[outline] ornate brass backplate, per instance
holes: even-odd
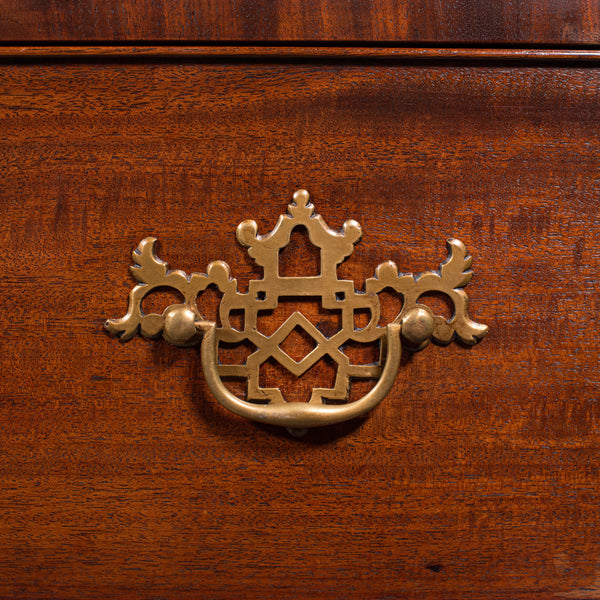
[[[280,217],[272,232],[259,236],[255,221],[244,221],[237,228],[237,240],[248,249],[249,256],[264,270],[264,278],[250,281],[247,293],[240,293],[228,265],[221,261],[209,263],[206,274],[194,273],[188,277],[183,271],[168,271],[168,265],[154,255],[155,238],[145,238],[133,253],[134,266],[130,268],[138,283],[130,292],[128,312],[123,318],[106,321],[106,328],[126,341],[138,333],[151,338],[161,336],[177,346],[191,346],[201,343],[201,358],[206,382],[218,401],[236,414],[261,422],[285,426],[294,431],[344,421],[366,413],[378,404],[392,387],[400,363],[401,339],[409,350],[422,350],[432,339],[447,344],[455,337],[471,345],[486,335],[488,327],[471,321],[468,315],[468,298],[463,289],[470,280],[472,260],[461,241],[453,239],[447,242],[449,255],[438,271],[416,275],[399,273],[396,264],[390,261],[379,264],[374,277],[366,280],[364,293],[357,291],[353,281],[337,279],[337,266],[349,256],[362,234],[361,226],[354,220],[346,220],[340,233],[330,229],[320,215],[315,214],[307,192],[299,189],[294,195],[287,214]],[[309,403],[287,402],[278,388],[262,388],[259,383],[259,368],[272,357],[298,378],[326,354],[338,364],[334,388],[314,388]],[[342,328],[329,338],[297,310],[269,337],[257,329],[258,312],[277,308],[279,297],[318,297],[324,309],[341,311]],[[279,273],[279,252],[289,243],[292,230],[299,226],[305,227],[311,243],[321,250],[321,270],[318,276],[282,277]],[[184,302],[166,307],[162,314],[142,314],[141,301],[152,291],[166,286],[181,292]],[[317,345],[300,361],[293,360],[280,346],[298,326],[310,335]],[[361,343],[380,342],[379,360],[376,364],[354,365],[342,349],[350,341]],[[219,310],[221,326],[204,318],[197,308],[197,297],[210,285],[216,285],[222,294]],[[219,343],[242,343],[248,339],[257,349],[241,365],[221,364],[218,359]],[[403,298],[402,310],[391,323],[381,328],[379,293],[385,289],[392,290]],[[454,315],[449,319],[434,314],[429,307],[417,301],[428,291],[447,294],[454,306]],[[351,378],[377,379],[375,386],[359,400],[348,402]],[[246,400],[239,399],[224,386],[222,377],[244,377],[247,381]],[[371,315],[365,328],[355,329],[354,311],[366,311]],[[232,311],[244,313],[243,325],[237,328],[229,322]]]

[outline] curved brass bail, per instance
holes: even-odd
[[[401,357],[400,324],[389,324],[386,329],[387,355],[381,376],[375,386],[364,396],[358,400],[348,404],[334,405],[303,403],[298,402],[266,405],[250,403],[237,397],[225,387],[219,375],[217,364],[216,333],[216,324],[211,322],[201,322],[200,326],[203,332],[201,354],[204,377],[211,392],[219,403],[232,412],[238,415],[254,421],[296,429],[303,429],[339,423],[364,415],[374,408],[383,400],[394,384]]]

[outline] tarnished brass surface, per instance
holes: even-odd
[[[139,332],[146,337],[162,336],[174,345],[191,346],[202,342],[202,365],[207,384],[218,401],[236,414],[261,422],[281,425],[294,430],[340,422],[364,414],[376,406],[391,389],[400,363],[401,336],[407,348],[414,351],[423,349],[432,339],[447,344],[455,337],[471,345],[486,335],[488,327],[471,321],[468,315],[468,298],[463,289],[471,279],[471,260],[462,242],[452,239],[447,242],[449,255],[438,271],[416,275],[399,273],[396,264],[388,260],[376,268],[374,277],[366,280],[365,292],[357,292],[353,281],[337,279],[337,266],[351,254],[362,233],[360,225],[354,220],[346,221],[341,232],[330,230],[320,216],[315,213],[307,192],[301,189],[295,193],[287,214],[280,217],[272,232],[259,236],[255,221],[244,221],[237,228],[237,238],[264,272],[263,279],[249,281],[248,293],[240,293],[228,265],[221,261],[209,263],[206,274],[194,273],[188,277],[183,271],[169,271],[167,264],[154,255],[155,238],[145,238],[133,253],[132,273],[139,283],[131,290],[127,315],[106,322],[106,328],[126,341]],[[279,388],[262,388],[259,384],[259,368],[271,357],[296,376],[301,376],[326,354],[338,364],[334,388],[315,388],[308,403],[287,403]],[[320,296],[323,308],[342,312],[342,328],[331,337],[326,337],[299,311],[294,312],[272,335],[266,336],[257,329],[257,312],[276,308],[280,297],[311,297]],[[318,276],[284,277],[279,275],[279,251],[289,243],[292,230],[298,226],[306,227],[311,243],[321,249],[321,270]],[[168,306],[162,314],[142,314],[141,301],[156,288],[165,286],[180,291],[185,302]],[[205,319],[198,311],[196,298],[212,283],[223,293],[219,309],[221,327]],[[361,343],[380,342],[380,356],[377,364],[353,365],[342,349],[349,341]],[[300,361],[293,360],[280,346],[297,326],[309,334],[317,345]],[[248,339],[257,348],[242,365],[219,364],[219,343],[241,343]],[[389,325],[379,327],[380,309],[378,293],[385,289],[393,290],[403,297],[402,310]],[[428,306],[418,303],[420,296],[431,291],[446,294],[454,304],[455,314],[449,319],[434,314]],[[379,379],[374,388],[359,400],[348,402],[351,378]],[[247,399],[236,398],[223,384],[222,377],[244,377],[247,381]],[[362,329],[354,328],[354,311],[367,309],[371,315],[368,324]],[[243,326],[236,330],[230,323],[231,311],[244,312]]]

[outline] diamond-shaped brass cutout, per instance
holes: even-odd
[[[290,333],[279,345],[280,349],[296,362],[299,363],[311,352],[317,347],[317,343],[309,333],[298,324]]]

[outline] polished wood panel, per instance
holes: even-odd
[[[0,60],[4,62],[79,61],[90,59],[136,61],[159,60],[197,62],[207,59],[211,61],[269,61],[284,62],[297,59],[305,61],[347,61],[356,63],[373,62],[381,63],[448,62],[467,61],[477,63],[490,63],[523,64],[533,61],[537,64],[598,63],[600,59],[600,50],[589,48],[570,49],[544,48],[398,47],[386,46],[325,46],[213,45],[166,45],[144,46],[134,45],[6,45],[0,47]]]
[[[262,63],[90,60],[7,64],[0,69],[0,250],[3,261],[0,283],[2,342],[0,392],[0,595],[9,597],[330,598],[592,598],[600,595],[600,539],[598,331],[600,75],[599,67],[411,65],[267,61]],[[364,226],[364,239],[339,272],[361,284],[379,262],[391,258],[406,271],[433,269],[445,256],[444,239],[461,238],[475,257],[475,277],[469,287],[472,317],[490,326],[489,336],[474,349],[454,345],[405,356],[394,391],[365,421],[310,432],[303,440],[240,419],[220,409],[204,385],[197,353],[138,338],[124,345],[103,332],[103,318],[123,314],[132,280],[127,273],[131,251],[146,234],[160,238],[160,254],[175,268],[202,270],[210,260],[226,259],[243,286],[259,274],[233,236],[243,218],[256,218],[262,232],[268,232],[298,186],[307,188],[330,227],[354,217]],[[304,259],[285,268],[300,270],[314,259],[299,239],[295,242]],[[327,370],[327,365],[291,389],[299,395]]]
[[[409,42],[504,44],[595,44],[600,40],[600,5],[598,0],[490,0],[433,2],[429,0],[352,0],[348,2],[323,2],[319,0],[171,0],[165,3],[154,0],[137,0],[96,2],[92,0],[64,0],[60,2],[43,0],[0,0],[0,40],[7,41],[194,41],[242,41]]]

